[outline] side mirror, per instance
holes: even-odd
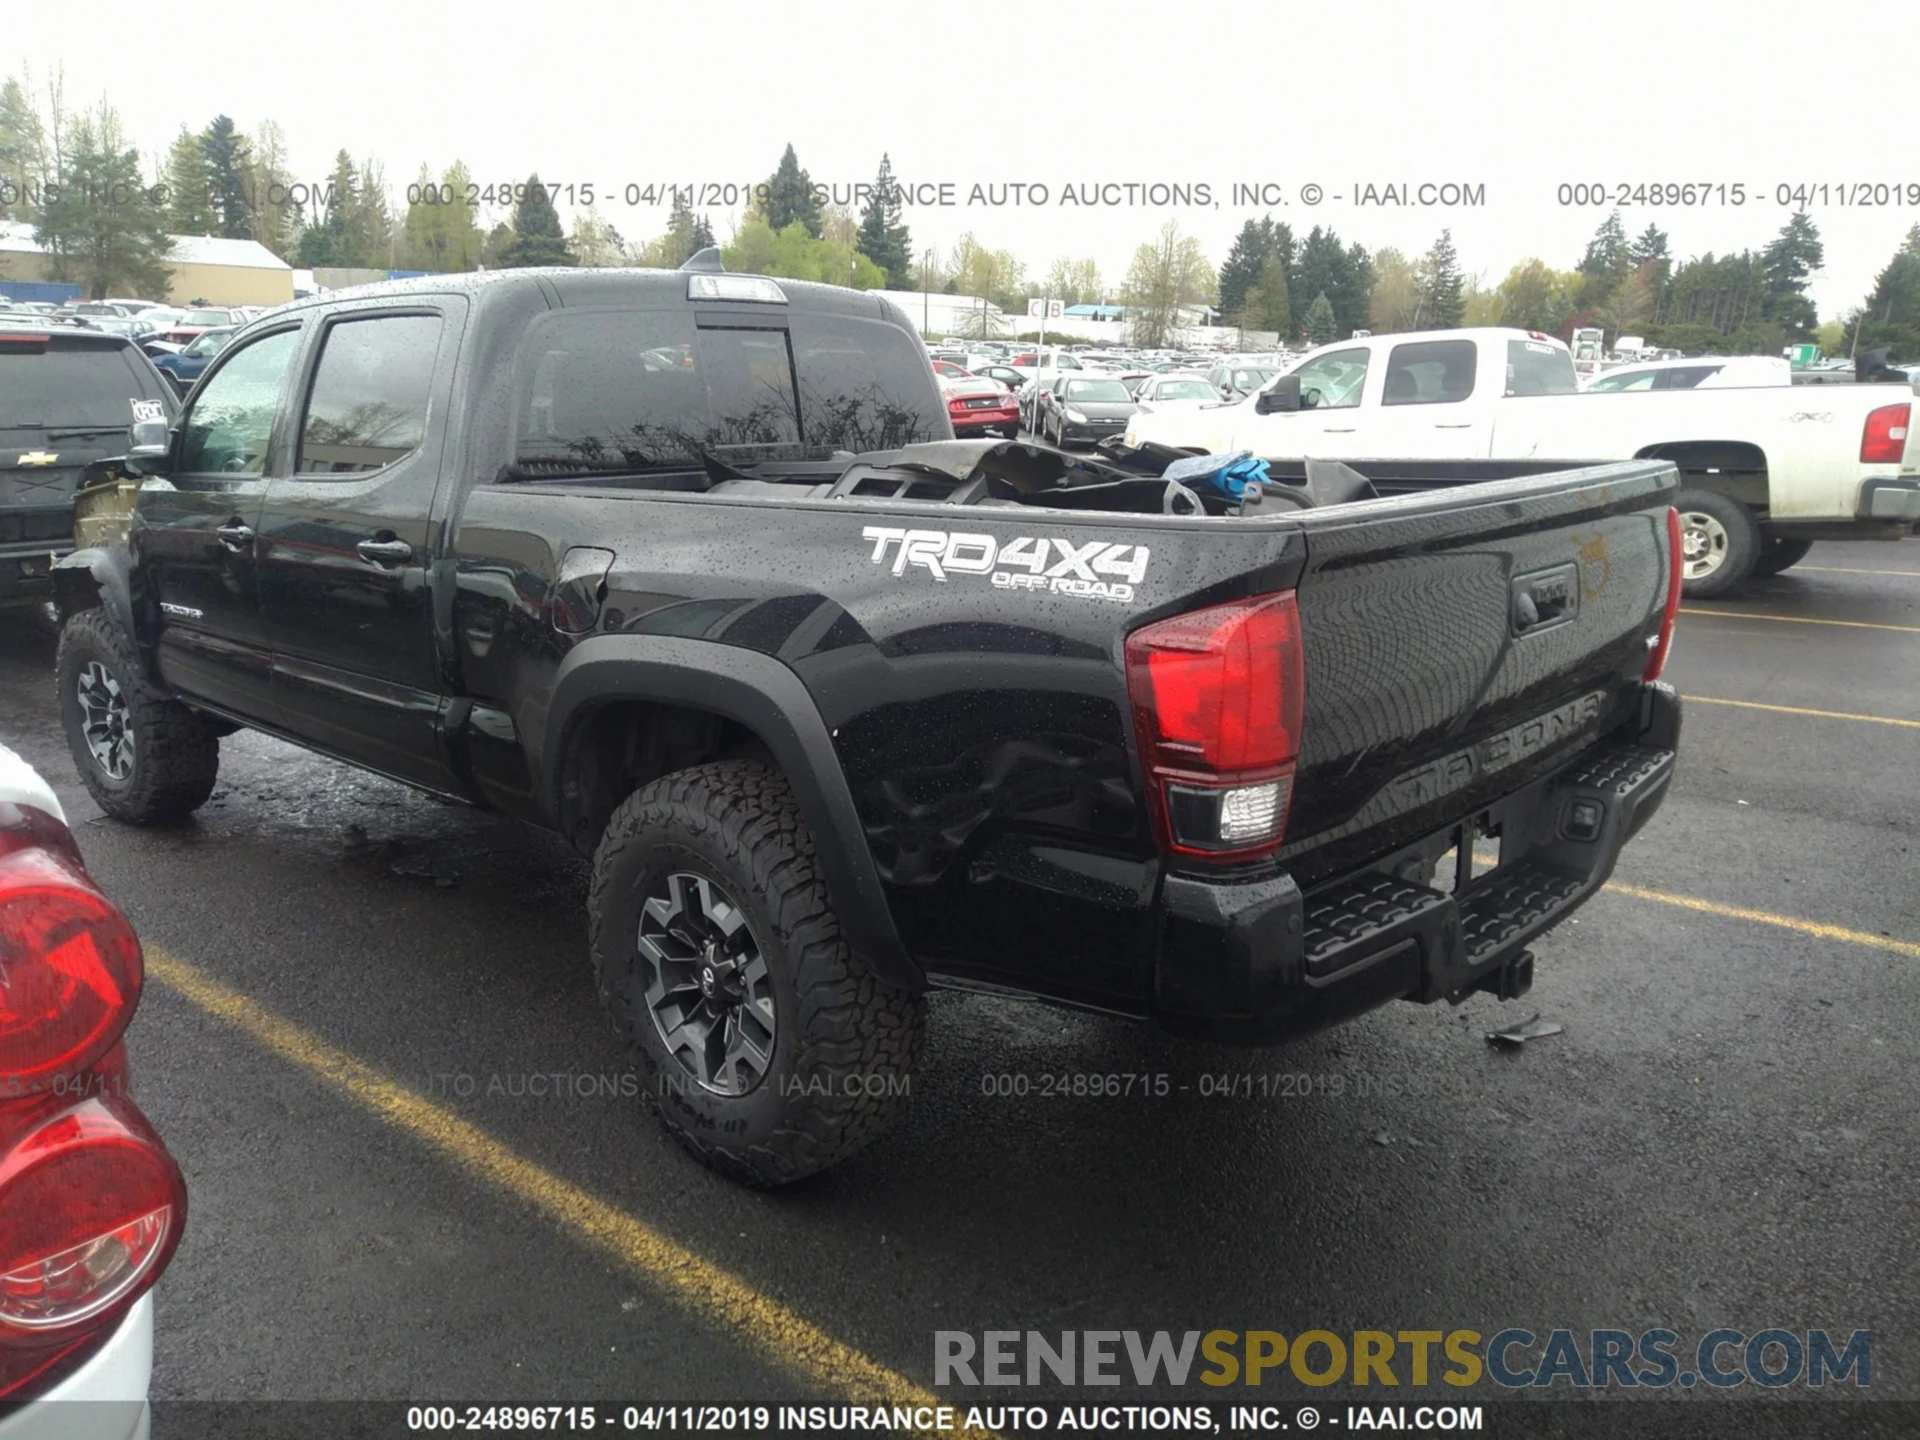
[[[1299,411],[1302,407],[1300,382],[1297,376],[1286,376],[1279,379],[1268,389],[1257,396],[1255,403],[1256,414],[1290,413]]]
[[[144,419],[134,422],[131,433],[132,443],[127,456],[128,469],[139,475],[150,476],[164,473],[170,451],[169,425],[165,419]]]

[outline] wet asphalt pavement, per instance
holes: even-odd
[[[976,997],[939,995],[908,1121],[838,1170],[778,1193],[751,1194],[707,1173],[661,1135],[621,1080],[623,1057],[594,998],[584,942],[585,865],[555,839],[246,734],[224,740],[217,796],[187,828],[141,832],[104,820],[77,782],[54,716],[50,643],[11,626],[0,640],[0,735],[55,783],[95,875],[153,945],[433,1101],[552,1174],[726,1269],[868,1359],[931,1387],[934,1330],[1042,1330],[1675,1329],[1685,1346],[1710,1329],[1871,1330],[1875,1397],[1920,1401],[1920,884],[1920,728],[1690,702],[1680,772],[1666,807],[1622,857],[1618,884],[1906,943],[1902,950],[1610,890],[1538,945],[1535,989],[1521,1002],[1391,1007],[1283,1052],[1238,1052],[1173,1042],[1119,1023]],[[465,1169],[164,983],[152,983],[129,1037],[140,1101],[185,1168],[192,1202],[189,1234],[157,1292],[156,1398],[735,1402],[819,1394],[784,1364],[497,1183]],[[1690,696],[1920,722],[1920,546],[1819,545],[1804,565],[1729,601],[1689,603],[1668,677]],[[1047,1097],[1048,1076],[1167,1074],[1167,1096]],[[1540,1012],[1566,1029],[1517,1050],[1495,1050],[1485,1032]],[[1392,1399],[1272,1377],[1266,1401]],[[1024,1098],[982,1093],[1015,1074],[1029,1077]],[[1486,1382],[1444,1401],[1502,1399]]]

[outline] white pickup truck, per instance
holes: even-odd
[[[1894,539],[1920,532],[1920,447],[1912,431],[1917,388],[1912,382],[1579,393],[1570,350],[1552,337],[1514,329],[1486,328],[1386,335],[1335,343],[1312,352],[1257,393],[1239,402],[1136,415],[1121,443],[1220,453],[1245,449],[1267,459],[1457,460],[1464,479],[1477,461],[1563,461],[1666,458],[1680,468],[1687,595],[1721,594],[1752,575],[1776,574],[1800,560],[1816,539]]]

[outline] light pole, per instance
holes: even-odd
[[[931,248],[923,253],[922,262],[923,298],[923,334],[930,334],[930,297],[931,271],[935,256],[935,252]]]

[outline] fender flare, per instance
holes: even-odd
[[[854,802],[829,732],[809,691],[794,670],[765,653],[709,641],[664,636],[600,635],[574,645],[555,674],[541,749],[541,800],[556,824],[564,815],[561,762],[580,722],[597,706],[611,700],[648,701],[709,711],[747,727],[767,746],[789,782],[815,840],[818,864],[848,944],[889,981],[918,991],[926,986],[924,974],[902,944]]]
[[[53,565],[50,572],[55,603],[61,623],[77,612],[99,606],[119,625],[145,660],[147,650],[135,621],[131,553],[123,546],[81,548],[63,557]]]

